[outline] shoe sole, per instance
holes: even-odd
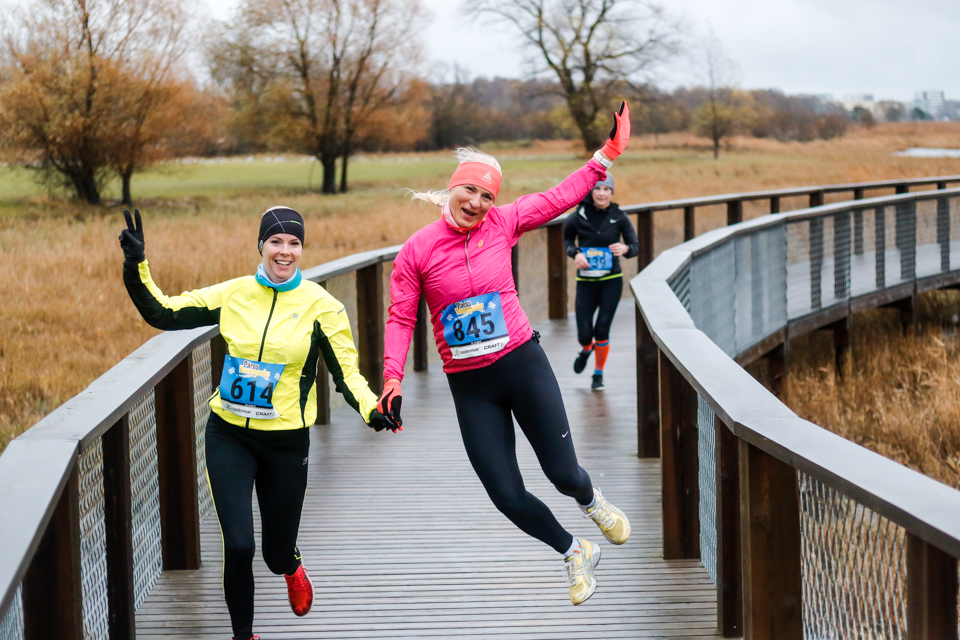
[[[582,604],[588,600],[595,592],[597,587],[597,583],[596,579],[594,579],[590,589],[587,593],[585,597],[581,601],[577,603],[572,603],[576,606]],[[595,561],[593,564],[594,569],[599,565],[601,557],[601,551],[599,546],[594,546],[594,555]]]

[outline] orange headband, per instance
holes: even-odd
[[[501,185],[502,177],[498,171],[493,167],[484,163],[478,162],[467,162],[459,164],[450,181],[447,188],[452,188],[456,186],[468,184],[476,186],[490,191],[496,200],[499,189]]]

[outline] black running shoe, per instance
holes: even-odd
[[[579,374],[583,372],[590,355],[591,355],[592,351],[585,351],[581,350],[578,354],[575,360],[573,368],[575,373]]]
[[[604,391],[603,375],[601,374],[595,374],[592,376],[591,391]]]

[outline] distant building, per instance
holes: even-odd
[[[855,108],[860,107],[872,113],[875,105],[875,100],[873,94],[849,94],[843,96],[841,102],[842,106],[849,112],[854,110]]]
[[[940,119],[946,117],[944,93],[942,90],[928,90],[926,91],[916,91],[912,108],[919,109],[934,119]]]

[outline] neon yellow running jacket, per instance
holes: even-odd
[[[218,324],[230,356],[286,365],[273,391],[272,403],[281,416],[273,419],[244,418],[225,410],[221,405],[218,380],[213,381],[215,389],[209,403],[215,413],[230,424],[261,430],[290,430],[314,425],[316,417],[316,376],[318,357],[322,356],[338,390],[367,423],[378,401],[358,369],[358,356],[346,311],[343,305],[318,284],[305,280],[295,289],[282,293],[259,284],[253,276],[246,276],[171,297],[165,296],[151,278],[148,261],[134,265],[124,264],[123,278],[129,295],[146,322],[161,330],[188,329]]]

